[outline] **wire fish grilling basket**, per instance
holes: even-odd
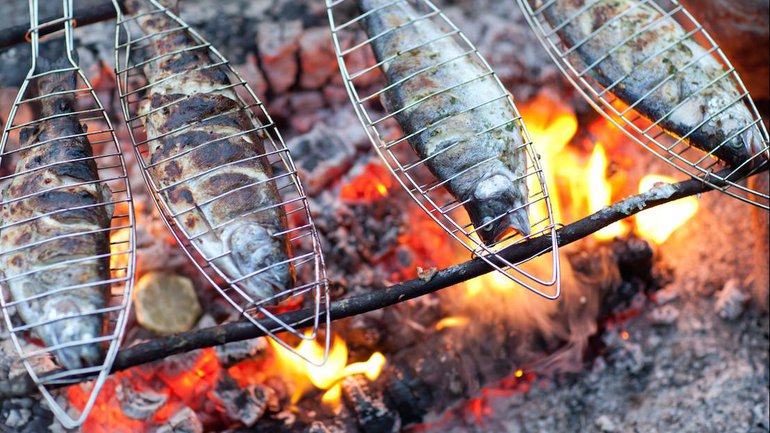
[[[766,209],[770,203],[768,191],[749,188],[740,180],[766,165],[768,154],[768,133],[747,90],[725,54],[697,20],[677,0],[624,0],[620,1],[594,0],[517,0],[530,25],[563,74],[593,107],[635,141],[673,167],[735,198]]]
[[[72,0],[62,0],[62,18],[39,24],[37,0],[29,0],[32,65],[19,91],[4,129],[0,149],[3,193],[0,199],[0,296],[5,324],[22,363],[57,418],[67,429],[80,425],[88,415],[103,384],[109,374],[125,329],[133,284],[135,247],[133,206],[125,164],[111,123],[91,84],[78,66],[73,40]],[[94,379],[93,385],[86,393],[89,397],[78,417],[64,410],[48,388]],[[45,38],[54,39],[43,47],[40,32],[56,30]]]
[[[123,113],[145,181],[158,208],[176,239],[199,270],[233,307],[289,350],[297,351],[277,334],[285,331],[303,340],[315,340],[330,325],[328,289],[320,242],[293,159],[266,109],[246,82],[222,55],[163,2],[154,0],[125,1],[129,14],[123,15],[117,1],[116,72]],[[286,323],[277,314],[312,296],[314,312],[312,322]],[[324,332],[325,352],[323,359],[304,359],[315,364],[324,362],[328,352],[330,332]],[[313,328],[305,333],[296,329],[300,326]],[[267,326],[259,319],[266,319],[273,324]]]
[[[539,159],[511,96],[489,65],[466,36],[432,2],[424,0],[327,0],[327,11],[341,74],[354,108],[376,151],[406,191],[432,219],[460,244],[495,268],[503,276],[546,298],[555,299],[560,293],[558,245],[549,196]],[[510,261],[499,254],[501,249],[541,236],[549,240],[542,250],[523,260]]]

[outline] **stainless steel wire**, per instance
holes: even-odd
[[[144,0],[141,12],[125,15],[114,1],[118,14],[115,41],[117,80],[124,116],[145,181],[156,205],[175,238],[195,265],[219,293],[245,317],[285,347],[296,353],[296,349],[279,334],[285,332],[303,340],[323,339],[324,359],[312,359],[303,353],[299,355],[314,364],[324,363],[328,354],[330,339],[329,295],[324,261],[317,232],[292,158],[270,115],[247,83],[222,55],[196,31],[160,2],[153,0]],[[219,236],[226,230],[247,219],[270,217],[276,209],[288,219],[288,227],[271,235],[275,239],[286,238],[290,252],[287,258],[271,262],[244,274],[227,267],[227,261],[233,259],[232,247],[213,253],[205,247],[203,237],[213,233]],[[237,103],[237,108],[182,124],[163,133],[149,131],[146,123],[151,115],[171,109],[195,96],[191,95],[152,106],[150,99],[153,93],[162,94],[177,82],[202,71],[228,76],[201,92],[213,96],[228,95],[229,100]],[[183,163],[196,152],[224,152],[216,146],[227,141],[264,144],[264,153],[236,159],[170,182],[163,182],[158,178],[160,170]],[[276,189],[281,202],[269,203],[257,209],[247,207],[238,214],[203,231],[195,231],[184,221],[187,216],[205,207],[228,206],[228,197],[262,187]],[[203,201],[181,207],[170,199],[172,191],[180,188],[192,188],[196,179],[211,178],[227,171],[233,167],[262,170],[261,164],[270,165],[265,178],[236,187],[229,187]],[[251,125],[227,136],[201,139],[179,151],[168,154],[154,153],[162,144],[162,140],[183,134],[197,125],[245,112]],[[280,266],[292,267],[298,279],[293,287],[285,287],[266,297],[260,297],[249,291],[246,284],[257,275],[270,272]],[[297,323],[286,323],[278,317],[277,313],[312,296],[315,313],[310,332],[299,332]],[[158,79],[147,76],[144,67],[157,67],[161,60],[172,61],[192,54],[207,60]],[[172,37],[181,42],[160,54],[150,54],[147,47],[165,37]],[[140,20],[149,16],[167,21],[167,25],[162,31],[146,32],[140,27]],[[267,330],[258,320],[270,317],[277,325]]]
[[[377,153],[412,199],[447,233],[464,247],[490,264],[502,275],[541,296],[554,300],[560,293],[560,275],[557,239],[549,195],[539,158],[511,96],[487,62],[461,30],[432,2],[425,0],[398,0],[383,2],[374,9],[362,13],[354,0],[326,0],[327,10],[340,71],[354,109]],[[450,125],[462,116],[481,112],[497,105],[503,105],[507,119],[489,128],[475,131],[475,138],[483,139],[504,129],[520,134],[523,145],[515,150],[526,157],[526,170],[515,182],[526,182],[529,192],[519,207],[505,210],[480,227],[473,227],[463,207],[469,202],[452,197],[444,187],[455,178],[486,163],[486,159],[440,180],[428,167],[428,161],[460,144],[455,143],[429,156],[421,157],[410,142],[419,134],[440,124]],[[396,118],[406,110],[431,110],[428,105],[431,100],[477,82],[491,79],[496,90],[494,97],[481,98],[459,112],[447,114],[412,128],[415,132],[405,133]],[[456,83],[422,96],[412,103],[388,113],[379,104],[384,94],[409,81],[428,80],[438,70],[446,71],[465,61],[478,65],[482,72],[476,76],[457,76]],[[428,66],[411,71],[403,78],[390,84],[383,71],[402,59],[425,50],[437,50],[437,44],[447,41],[457,45],[459,54],[447,59],[438,59]],[[387,36],[416,25],[427,25],[438,30],[438,36],[408,41],[413,45],[386,58],[376,59],[373,46]],[[478,230],[524,208],[530,221],[531,230],[528,235],[515,231],[486,245],[480,238]],[[392,29],[375,34],[368,33],[364,21],[373,14],[404,6],[416,12],[406,23],[394,24]],[[511,263],[498,254],[501,249],[541,235],[550,237],[550,247],[519,263]]]
[[[768,133],[754,103],[739,76],[723,52],[701,24],[677,0],[626,0],[622,11],[597,12],[611,2],[604,0],[587,0],[570,4],[574,9],[566,19],[557,19],[554,9],[566,5],[565,0],[517,0],[529,24],[562,73],[594,108],[636,142],[673,167],[737,199],[766,209],[770,208],[770,197],[767,190],[753,189],[742,180],[767,162],[768,148]],[[644,116],[637,111],[645,105],[657,104],[664,87],[680,80],[700,66],[709,63],[722,66],[723,72],[678,101],[664,113]],[[725,138],[718,138],[711,149],[702,150],[691,146],[690,140],[710,123],[717,123],[727,110],[742,109],[743,104],[748,111],[747,120]],[[708,98],[709,109],[703,119],[694,121],[688,131],[665,132],[663,128],[668,119],[689,109],[686,104],[695,105],[703,93],[718,87],[737,89],[735,96],[725,95],[726,101]],[[754,130],[758,142],[749,156],[731,165],[728,175],[716,175],[726,164],[714,157],[734,150],[727,147],[750,129]],[[634,98],[617,95],[634,80],[639,80],[638,72],[642,67],[661,75]],[[605,71],[612,62],[620,63],[626,58],[619,53],[623,50],[636,50],[638,57],[626,59],[632,63],[627,72],[611,78]],[[605,47],[603,56],[589,60],[580,53],[595,41],[619,39],[613,47]],[[666,28],[677,33],[674,42],[663,44],[651,53],[641,51]],[[696,45],[700,47],[684,65],[673,67],[666,57],[679,55],[676,50]],[[568,37],[568,31],[592,23],[582,38]],[[589,19],[594,11],[599,18]],[[646,15],[645,20],[635,18]]]
[[[0,153],[3,192],[0,207],[3,216],[0,222],[0,298],[5,324],[22,363],[58,420],[67,428],[74,428],[85,421],[110,371],[124,332],[129,311],[134,274],[135,241],[133,205],[125,163],[110,121],[93,88],[77,63],[73,35],[73,0],[62,0],[62,18],[40,24],[37,0],[29,0],[30,23],[29,38],[32,54],[31,68],[20,88],[3,131]],[[94,379],[81,414],[74,416],[59,404],[48,386],[83,382]],[[44,39],[64,39],[64,47],[53,59],[40,53],[40,30],[52,26],[64,27]],[[63,76],[69,77],[48,93],[38,94],[46,82],[52,82]],[[83,353],[96,353],[96,359],[85,359]],[[43,115],[46,105],[54,114]],[[97,224],[93,222],[94,215],[102,215]],[[92,173],[83,176],[84,165]],[[70,152],[74,146],[83,151]]]

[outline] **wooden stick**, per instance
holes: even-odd
[[[493,271],[492,267],[482,259],[476,258],[437,272],[430,280],[415,279],[396,284],[385,289],[333,302],[328,312],[332,321],[383,308],[443,289]],[[112,372],[122,371],[132,367],[163,359],[169,356],[190,351],[263,336],[266,334],[250,322],[244,320],[152,340],[119,351],[112,368]],[[711,187],[698,180],[691,180],[658,186],[645,193],[631,196],[591,215],[565,226],[557,231],[559,246],[564,246],[590,235],[616,222],[647,209],[679,199],[709,191]],[[550,236],[540,236],[519,244],[507,247],[498,254],[511,263],[519,262],[539,253],[543,254],[550,249]],[[38,392],[35,383],[25,375],[0,384],[0,398],[19,397]],[[311,308],[281,314],[279,318],[286,323],[294,323],[299,328],[310,326],[315,316]],[[266,317],[258,322],[267,329],[275,328],[278,324]],[[759,172],[768,171],[766,164]],[[728,173],[720,173],[722,177]]]
[[[116,12],[112,1],[103,1],[80,2],[75,2],[75,6],[73,12],[73,16],[77,26],[82,26],[108,20],[116,17]],[[0,50],[24,43],[29,29],[29,24],[22,24],[3,29],[0,33]],[[41,36],[63,29],[63,22],[61,25],[42,28],[40,31]],[[53,17],[43,17],[38,21],[41,24],[60,18],[58,15]],[[123,7],[123,0],[118,0],[119,4]]]

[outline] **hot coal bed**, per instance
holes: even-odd
[[[644,212],[561,249],[563,293],[558,301],[543,300],[493,273],[390,307],[333,322],[332,351],[327,366],[315,370],[267,339],[259,338],[182,353],[115,373],[105,386],[82,432],[305,432],[309,433],[398,432],[769,432],[768,307],[768,213],[714,192],[672,203],[657,215]],[[234,63],[263,100],[277,122],[298,165],[322,239],[333,301],[379,291],[394,283],[416,278],[429,282],[438,270],[470,258],[408,198],[378,159],[352,109],[337,69],[323,1],[182,1],[181,16],[197,28]],[[447,13],[478,47],[516,99],[553,176],[547,180],[555,192],[560,222],[574,221],[639,190],[639,183],[651,175],[682,177],[632,143],[587,106],[562,77],[534,37],[513,1],[441,2]],[[202,279],[171,238],[147,195],[124,129],[120,132],[128,159],[137,212],[138,281],[124,348],[175,333],[206,328],[239,319]],[[744,77],[766,120],[768,112],[767,1],[688,2],[713,32]],[[0,331],[0,431],[25,432],[64,431],[35,393],[19,379],[26,375],[4,330]],[[78,29],[81,61],[117,123],[120,115],[111,68],[113,22],[102,22]],[[6,112],[27,69],[28,48],[19,44],[0,53],[1,105]],[[25,25],[26,2],[13,0],[0,6],[7,25]],[[82,404],[87,385],[60,390],[59,398],[77,409]],[[313,355],[320,347],[307,345],[304,353]],[[766,173],[750,182],[768,182]]]

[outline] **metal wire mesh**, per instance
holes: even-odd
[[[116,72],[123,112],[145,181],[157,206],[176,239],[196,266],[229,303],[248,319],[290,350],[295,349],[276,334],[286,331],[301,339],[310,340],[318,338],[318,329],[329,327],[329,301],[325,267],[319,240],[293,160],[268,112],[249,86],[227,60],[198,33],[162,4],[153,0],[132,3],[134,10],[128,15],[118,14],[116,36]],[[310,296],[315,310],[311,332],[299,332],[296,328],[307,323],[285,323],[276,315]],[[263,318],[270,318],[276,325],[267,327],[258,321]],[[327,353],[330,332],[323,333]],[[325,362],[325,354],[323,360],[307,359],[311,363]],[[174,67],[191,59],[195,62]],[[267,227],[268,237],[260,227]]]
[[[63,18],[39,25],[37,0],[30,0],[30,38],[32,49],[32,66],[18,93],[4,129],[0,149],[3,191],[0,201],[0,279],[1,303],[6,326],[23,364],[55,415],[65,427],[74,428],[85,420],[112,366],[126,325],[133,286],[135,245],[133,208],[125,164],[111,124],[89,81],[77,65],[72,36],[72,0],[63,0]],[[82,382],[95,378],[83,411],[76,418],[65,411],[48,390],[49,386]],[[40,30],[55,25],[63,26],[65,48],[54,55],[39,56]],[[45,37],[60,42],[62,30]]]
[[[327,0],[327,10],[340,71],[354,108],[376,151],[403,187],[422,209],[454,239],[513,281],[546,298],[555,299],[560,293],[558,246],[549,197],[539,159],[511,97],[489,65],[466,36],[430,1],[379,1]],[[505,172],[508,179],[514,178],[509,189],[524,189],[515,201],[498,207],[490,214],[481,202],[479,185],[491,178],[502,181],[503,176],[495,177],[497,170]],[[497,253],[503,248],[541,235],[551,237],[549,248],[522,262],[512,264]],[[517,229],[498,236],[483,233],[516,214],[520,215]],[[465,136],[430,150],[430,140],[453,128],[459,128]],[[476,217],[476,227],[471,222],[478,209],[487,212],[485,217]],[[505,150],[490,151],[501,143]],[[453,161],[464,161],[452,169]],[[459,191],[476,188],[473,193]],[[490,167],[496,167],[493,171],[483,174]],[[512,175],[505,170],[512,167]]]
[[[624,0],[620,1],[594,0],[571,1],[561,0],[517,0],[538,38],[566,77],[592,106],[635,141],[673,167],[731,196],[766,209],[770,203],[768,191],[751,189],[740,180],[767,163],[768,133],[748,92],[734,68],[714,40],[683,6],[674,0]],[[728,174],[721,176],[714,173],[728,167]]]

